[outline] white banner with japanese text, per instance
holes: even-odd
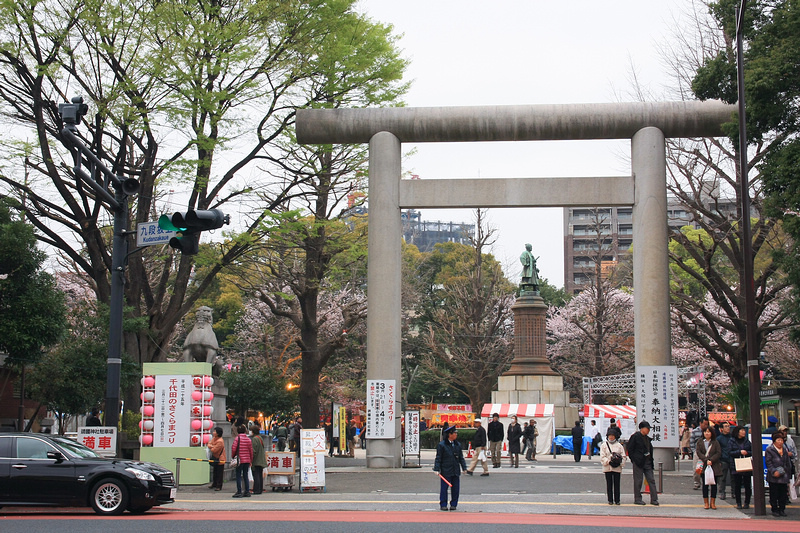
[[[392,439],[396,437],[395,422],[396,380],[367,380],[367,439]]]
[[[651,426],[650,435],[654,448],[674,448],[679,446],[678,380],[677,366],[636,366],[637,419],[637,426],[642,421],[648,421]]]
[[[420,455],[420,411],[405,411],[405,417],[404,434],[405,438],[404,445],[405,455]]]
[[[190,441],[191,391],[191,375],[155,375],[155,397],[154,432],[153,447],[190,447]]]

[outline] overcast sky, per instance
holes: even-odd
[[[692,0],[570,0],[559,2],[508,0],[481,2],[470,0],[360,0],[360,9],[376,21],[392,24],[397,34],[404,34],[399,44],[410,64],[405,77],[413,83],[405,101],[411,107],[493,105],[596,103],[632,101],[632,72],[651,93],[662,94],[670,79],[659,50],[673,33],[676,19]],[[416,147],[416,153],[405,160],[403,170],[427,179],[455,177],[548,177],[629,175],[630,141],[439,144],[404,145],[404,152]],[[526,242],[531,242],[542,276],[558,287],[563,287],[563,209],[490,209],[489,220],[498,233],[493,252],[513,281],[519,282],[520,266],[517,260]],[[472,221],[475,215],[471,210],[423,210],[422,220]]]

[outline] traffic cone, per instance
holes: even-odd
[[[644,489],[643,493],[646,494],[650,494],[650,487],[648,482],[646,481],[648,480],[644,480]]]
[[[507,457],[509,456],[507,446],[507,444],[504,440],[501,456],[503,457]]]
[[[470,441],[466,458],[472,458],[474,454],[474,452]]]

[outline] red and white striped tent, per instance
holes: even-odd
[[[585,434],[591,436],[589,430],[591,426],[591,421],[595,421],[596,427],[604,438],[609,426],[611,418],[615,418],[622,432],[623,438],[627,438],[631,434],[636,431],[636,407],[627,405],[608,405],[586,404],[584,407],[584,422]]]
[[[487,404],[483,406],[481,413],[483,420],[483,428],[487,427],[493,413],[498,413],[506,432],[512,416],[517,416],[520,426],[534,418],[539,434],[536,443],[536,454],[543,454],[550,453],[555,432],[554,404]]]

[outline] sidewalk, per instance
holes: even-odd
[[[663,493],[659,495],[660,507],[633,505],[631,470],[628,464],[622,476],[622,505],[609,507],[605,493],[605,481],[597,455],[591,460],[584,456],[579,464],[569,455],[556,456],[540,456],[535,464],[520,460],[520,468],[509,468],[507,458],[500,469],[490,468],[490,477],[462,475],[459,510],[474,512],[669,517],[687,517],[733,519],[748,519],[753,517],[753,509],[738,511],[732,498],[726,500],[716,499],[718,510],[704,510],[701,492],[692,489],[691,461],[676,463],[676,471],[663,472]],[[222,492],[211,491],[205,486],[181,486],[175,503],[163,509],[194,511],[213,510],[434,511],[438,512],[438,479],[432,471],[435,450],[422,450],[420,468],[366,469],[365,450],[357,449],[355,458],[326,458],[326,486],[324,492],[300,492],[296,484],[291,492],[272,492],[267,482],[263,494],[241,499],[231,499],[236,483],[227,481]],[[787,508],[788,517],[779,520],[800,520],[800,510],[796,504]],[[767,503],[767,517],[773,519]]]

